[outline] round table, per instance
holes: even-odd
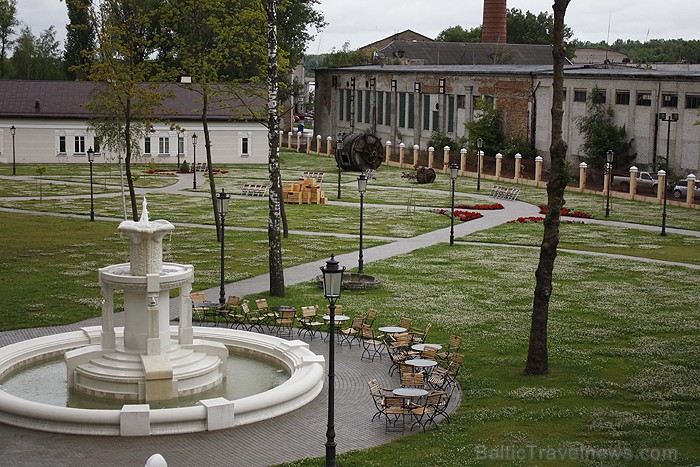
[[[406,360],[404,363],[421,369],[431,369],[437,365],[437,361],[434,360],[417,358],[417,359]]]
[[[341,323],[350,319],[350,317],[346,315],[335,315],[334,318],[334,322],[337,323]],[[324,321],[330,321],[331,318],[330,315],[324,315],[323,317]]]
[[[411,346],[412,350],[418,351],[421,352],[426,349],[425,348],[425,347],[429,347],[436,348],[438,351],[442,349],[442,345],[438,344],[422,343],[419,344],[415,344]]]
[[[409,388],[400,387],[392,390],[392,393],[397,396],[404,397],[414,398],[426,396],[428,393],[428,391],[424,389],[416,388],[409,387]]]
[[[381,332],[383,332],[389,334],[403,333],[407,330],[406,328],[398,326],[384,326],[377,329]]]

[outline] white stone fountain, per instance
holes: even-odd
[[[166,220],[149,220],[145,197],[140,221],[123,221],[117,229],[131,240],[131,263],[116,264],[99,269],[99,279],[103,297],[101,342],[65,353],[68,385],[80,392],[104,398],[143,402],[165,400],[202,392],[220,384],[226,372],[227,348],[219,342],[193,339],[192,312],[189,299],[193,278],[193,266],[162,262],[162,238],[175,227]],[[179,288],[180,302],[180,320],[177,339],[172,339],[170,333],[169,290]],[[125,324],[122,337],[118,338],[114,328],[113,295],[117,290],[123,290],[124,298]]]

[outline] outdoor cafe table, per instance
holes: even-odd
[[[350,320],[350,317],[346,315],[335,315],[334,318],[334,323],[337,325],[341,325],[346,321]],[[329,314],[325,314],[327,315],[323,315],[323,319],[328,325],[331,318]],[[341,338],[341,334],[336,332],[336,339],[339,343]],[[327,339],[328,335],[326,335]]]
[[[420,344],[415,344],[411,346],[412,350],[416,351],[421,352],[426,349],[425,348],[425,347],[429,347],[436,348],[438,351],[442,349],[442,345],[438,344],[422,343],[418,343]]]
[[[397,326],[384,326],[377,329],[381,332],[389,334],[393,334],[402,333],[406,331],[407,329],[403,327]]]
[[[432,370],[438,363],[434,360],[417,358],[418,359],[413,359],[407,360],[403,363],[413,366],[417,371],[423,370],[429,374]]]
[[[425,396],[429,393],[427,390],[418,388],[409,388],[401,387],[392,390],[392,393],[397,396],[409,398],[417,398]]]

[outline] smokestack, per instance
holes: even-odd
[[[484,0],[482,28],[482,43],[506,43],[506,10],[507,12],[506,0]]]

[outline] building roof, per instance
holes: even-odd
[[[502,64],[525,65],[551,65],[553,61],[552,54],[552,47],[548,45],[520,44],[497,44],[454,42],[432,42],[394,41],[385,47],[377,51],[384,64],[398,58],[403,64],[428,65],[483,65]]]
[[[553,73],[552,65],[358,65],[333,69],[316,70],[317,73],[340,72],[372,73],[411,74],[423,74],[427,73],[449,75],[477,75],[482,74],[487,75],[500,74],[517,75],[549,75]],[[566,65],[564,71],[567,78],[582,77],[620,78],[639,79],[672,79],[695,80],[700,79],[700,71],[692,70],[688,71],[682,70],[662,70],[627,67],[599,67],[583,65]]]
[[[433,42],[433,39],[411,30],[409,29],[392,35],[361,47],[358,50],[365,52],[372,52],[382,48],[394,41],[410,41],[429,42]]]
[[[9,118],[46,118],[87,119],[92,115],[85,106],[91,99],[91,94],[99,84],[87,81],[45,81],[23,80],[0,80],[0,117]],[[222,97],[211,97],[207,118],[213,121],[226,121],[230,120],[243,121],[257,120],[255,112],[260,116],[266,105],[266,94],[258,88],[250,87],[239,87],[235,93],[226,93],[223,86],[216,86],[225,93]],[[162,90],[173,95],[164,99],[163,108],[157,112],[159,117],[166,118],[176,117],[180,120],[188,120],[201,119],[201,99],[198,93],[183,85],[171,84],[159,84]]]

